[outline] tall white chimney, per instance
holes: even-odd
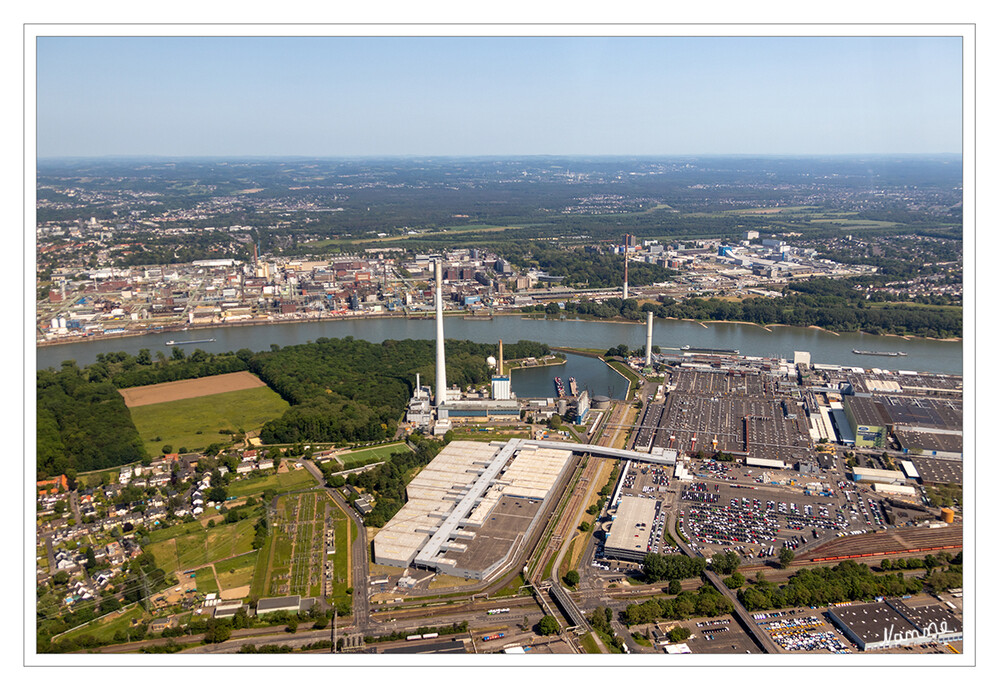
[[[624,270],[624,278],[622,298],[626,300],[629,298],[628,281],[628,254],[627,235],[626,237],[625,247]]]
[[[442,294],[442,276],[443,258],[437,260],[435,270],[436,292],[436,383],[434,391],[435,397],[435,406],[440,406],[446,402],[446,376],[444,342],[444,332]]]
[[[653,313],[650,311],[647,312],[647,332],[646,337],[645,360],[645,366],[651,366],[652,358],[652,344],[653,322]]]

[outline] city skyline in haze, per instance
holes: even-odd
[[[164,156],[169,157],[307,156],[312,157],[469,156],[874,155],[961,153],[962,143],[962,39],[958,37],[546,37],[404,38],[388,37],[38,37],[36,45],[38,157]]]

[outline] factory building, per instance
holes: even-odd
[[[898,600],[886,600],[878,603],[829,608],[828,614],[833,623],[864,652],[904,646],[913,646],[932,642],[945,643],[963,639],[963,624],[947,610],[937,605],[910,607]]]
[[[485,579],[505,566],[540,524],[557,486],[571,466],[572,451],[515,439],[505,443],[453,442],[443,449],[410,483],[407,489],[409,500],[374,538],[375,563],[402,567],[414,565],[465,578]]]
[[[862,447],[884,448],[887,430],[887,421],[880,407],[870,398],[848,396],[844,401],[844,411],[855,439],[855,446]]]
[[[898,471],[856,466],[852,471],[852,480],[858,482],[872,482],[885,483],[904,482],[905,476],[902,472]]]

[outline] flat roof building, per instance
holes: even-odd
[[[963,627],[960,621],[940,606],[929,606],[912,608],[897,600],[887,600],[882,602],[830,608],[828,614],[834,624],[842,630],[847,637],[864,651],[922,644],[929,642],[946,642],[963,639]]]
[[[466,578],[484,579],[501,567],[518,549],[537,526],[554,488],[571,465],[572,450],[547,447],[517,439],[506,443],[451,442],[410,483],[407,489],[409,500],[374,538],[375,563],[402,567],[415,565]]]
[[[905,477],[903,473],[898,471],[856,466],[852,471],[852,476],[854,481],[866,481],[884,483],[900,482],[904,481]]]
[[[642,561],[648,552],[655,518],[656,499],[626,496],[620,500],[605,543],[604,552],[608,557],[631,561]]]

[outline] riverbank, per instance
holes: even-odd
[[[194,324],[179,324],[152,329],[120,333],[80,336],[69,336],[52,340],[36,340],[36,348],[110,340],[211,329],[297,324],[332,323],[359,321],[401,319],[421,321],[434,321],[433,314],[375,313],[371,314],[342,314],[304,318],[284,319],[269,318],[251,319],[228,323]],[[847,331],[839,332],[813,325],[804,327],[787,324],[760,324],[752,322],[729,320],[706,320],[666,318],[657,318],[658,321],[679,323],[685,322],[699,325],[706,329],[712,324],[726,324],[754,326],[772,334],[775,327],[815,329],[837,336],[858,334],[882,337],[896,337],[909,341],[962,342],[962,337],[940,338],[861,331]],[[616,318],[576,317],[571,319],[551,318],[544,314],[532,315],[517,311],[499,312],[488,318],[472,317],[462,310],[444,313],[446,318],[461,317],[462,321],[481,322],[493,321],[505,317],[519,316],[521,320],[536,321],[595,323],[607,323],[634,326],[641,326],[645,322]]]
[[[603,360],[601,355],[602,351],[595,349],[575,348],[551,346],[550,349],[554,351],[578,355]]]
[[[516,360],[505,361],[501,375],[510,375],[514,370],[523,369],[531,369],[552,366],[558,366],[566,364],[566,359],[564,356],[560,358],[556,355],[548,355],[541,361],[537,361],[533,364],[524,364],[525,360],[533,358],[527,358]],[[552,357],[552,361],[547,361],[547,357]]]
[[[183,348],[190,354],[196,347],[210,353],[234,352],[243,348],[255,352],[268,350],[272,345],[285,346],[330,339],[350,338],[378,343],[388,340],[432,340],[436,334],[433,320],[407,319],[401,314],[382,314],[287,320],[247,321],[222,326],[203,324],[182,334],[164,330],[131,334],[115,334],[114,338],[66,340],[33,349],[36,368],[59,368],[62,361],[75,360],[79,365],[93,364],[102,353],[121,351],[136,357],[142,349],[169,354],[165,341],[214,338],[218,341]],[[678,350],[683,346],[740,350],[744,355],[792,357],[795,351],[811,351],[813,362],[870,367],[879,365],[878,360],[854,355],[853,349],[875,351],[906,350],[909,354],[904,368],[926,372],[961,373],[964,352],[960,342],[943,342],[914,338],[901,347],[897,339],[865,335],[834,336],[817,328],[786,327],[769,331],[739,323],[715,323],[704,325],[679,319],[655,324],[652,343],[665,351]],[[606,353],[607,349],[623,344],[634,350],[644,344],[646,332],[643,323],[599,320],[546,320],[522,319],[515,314],[495,317],[492,321],[473,321],[453,317],[445,320],[445,338],[492,344],[530,340],[581,351],[581,355]],[[900,365],[886,360],[880,366],[895,367]]]

